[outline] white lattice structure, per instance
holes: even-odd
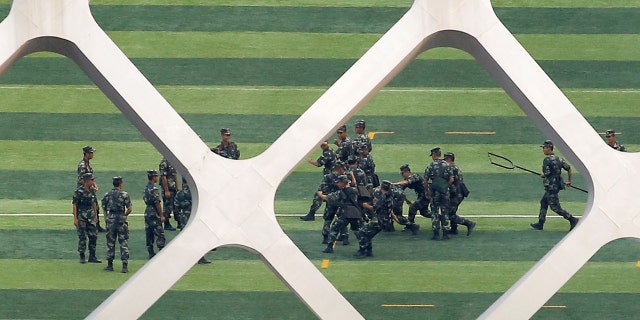
[[[410,10],[279,138],[262,154],[252,159],[233,161],[214,155],[186,123],[118,48],[92,18],[87,0],[14,0],[9,15],[0,25],[0,74],[23,55],[38,51],[53,51],[72,58],[96,84],[157,149],[193,182],[194,210],[190,223],[170,244],[143,267],[88,317],[93,319],[138,318],[189,270],[201,256],[213,248],[225,245],[242,247],[257,253],[273,271],[318,317],[325,319],[358,319],[363,318],[282,231],[274,216],[274,198],[278,186],[294,167],[337,127],[350,117],[419,54],[431,48],[445,46],[459,48],[473,55],[546,135],[556,143],[567,157],[587,178],[590,192],[586,212],[580,224],[480,317],[488,319],[525,319],[530,317],[604,245],[617,238],[640,236],[640,199],[629,192],[638,189],[640,160],[638,154],[620,153],[608,147],[589,124],[495,16],[489,0],[415,0]]]

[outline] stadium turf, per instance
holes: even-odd
[[[455,152],[471,192],[459,211],[480,223],[471,238],[461,235],[446,243],[428,242],[428,220],[418,217],[423,232],[414,238],[402,232],[382,233],[374,240],[374,258],[364,261],[351,258],[356,246],[338,246],[333,256],[321,253],[320,222],[300,222],[296,216],[305,213],[321,177],[319,170],[303,161],[281,185],[276,196],[276,212],[295,216],[277,218],[285,231],[319,269],[324,258],[332,260],[323,273],[367,319],[472,319],[478,316],[566,234],[568,222],[551,217],[542,232],[530,230],[542,191],[540,179],[523,171],[502,169],[488,164],[487,151],[503,154],[524,167],[540,170],[542,134],[468,54],[452,49],[439,48],[422,54],[353,117],[367,119],[367,131],[381,131],[373,141],[377,169],[382,179],[399,180],[398,166],[408,162],[420,174],[427,163],[427,150],[436,145]],[[245,159],[261,153],[383,34],[406,12],[410,0],[326,0],[320,1],[244,0],[92,0],[91,9],[98,22],[209,146],[217,143],[219,127],[231,127]],[[0,77],[0,209],[1,214],[30,213],[70,213],[70,197],[82,146],[89,143],[98,149],[93,164],[102,189],[107,190],[112,176],[122,175],[134,202],[134,213],[141,213],[145,170],[156,168],[161,156],[70,60],[51,53],[37,53],[20,60]],[[637,1],[536,0],[495,0],[496,13],[598,132],[614,127],[630,152],[639,150],[637,101],[640,97],[639,8]],[[132,274],[103,273],[102,266],[77,264],[76,237],[69,216],[0,216],[0,319],[83,319]],[[206,255],[214,264],[194,267],[144,315],[144,319],[311,319],[315,317],[254,254],[237,248],[222,248]],[[603,248],[535,315],[534,319],[634,319],[638,313],[638,242],[618,239]],[[131,217],[131,269],[136,272],[146,261],[142,218]],[[574,214],[582,214],[588,195],[573,189],[561,192],[562,204]],[[576,174],[575,185],[586,187],[585,172]],[[7,15],[10,3],[0,0],[0,18]],[[527,216],[518,218],[485,218],[478,215]],[[103,253],[104,238],[98,240]]]

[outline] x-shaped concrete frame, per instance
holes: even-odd
[[[433,47],[448,46],[464,50],[473,55],[545,134],[555,142],[569,159],[588,179],[590,192],[586,212],[579,225],[483,314],[480,318],[502,319],[529,318],[605,244],[615,239],[640,236],[639,200],[631,194],[640,180],[638,155],[618,152],[608,147],[594,130],[498,19],[491,8],[490,0],[416,0],[408,12],[280,137],[262,154],[252,159],[233,161],[214,155],[185,122],[117,47],[92,18],[87,0],[14,0],[9,15],[0,25],[0,74],[23,55],[38,51],[54,51],[72,58],[156,148],[193,182],[194,210],[189,224],[170,244],[133,276],[88,317],[98,319],[139,317],[192,267],[195,262],[210,249],[221,246],[239,246],[255,252],[321,319],[358,319],[363,318],[302,253],[280,228],[274,216],[274,198],[278,186],[294,167],[337,127],[350,117],[420,53]]]

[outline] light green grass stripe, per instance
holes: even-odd
[[[331,261],[328,269],[321,269],[322,273],[342,292],[481,292],[485,293],[504,292],[535,263],[531,261],[512,262],[508,261],[379,261],[374,269],[369,268],[367,272],[360,272],[367,261]],[[102,265],[82,265],[73,260],[24,260],[2,259],[0,263],[0,268],[4,270],[0,278],[0,285],[2,289],[108,290],[117,288],[133,274],[105,273],[96,278],[96,272],[102,272]],[[236,261],[215,261],[212,265],[204,267],[197,265],[193,268],[173,286],[172,290],[184,291],[188,290],[201,291],[269,291],[273,292],[289,290],[261,261]],[[572,292],[639,293],[640,289],[632,279],[638,271],[636,266],[630,262],[590,262],[571,280],[559,292],[568,293]],[[387,281],[384,286],[380,286],[380,279],[395,276],[400,268],[406,274],[412,274],[411,281]],[[457,275],[446,281],[433,281],[432,272]],[[138,270],[146,260],[131,260],[129,266],[132,271]],[[319,268],[322,261],[312,261]],[[616,277],[605,276],[614,273]],[[67,277],[71,273],[75,277]],[[423,270],[433,271],[428,273]]]
[[[145,31],[113,31],[108,33],[129,58],[305,58],[358,59],[382,36],[376,34],[322,33],[233,32],[167,32]],[[640,34],[609,35],[525,34],[515,36],[518,40],[536,60],[588,60],[611,61],[636,61],[640,59],[637,53],[640,41]],[[434,48],[420,55],[417,59],[473,59],[472,56],[461,50],[450,48]],[[57,56],[52,53],[37,53],[31,57],[46,57]]]
[[[265,114],[280,115],[303,114],[328,88],[296,87],[255,87],[161,86],[157,89],[180,114],[208,114],[220,113],[235,114]],[[363,116],[373,116],[377,115],[396,116],[412,115],[419,116],[525,116],[520,109],[501,88],[480,90],[476,89],[420,88],[388,88],[381,91],[370,100],[357,114]],[[0,112],[78,113],[121,113],[96,86],[0,86]],[[637,103],[640,99],[640,90],[611,90],[573,89],[564,91],[573,104],[586,116],[629,117],[637,117]]]
[[[0,142],[0,153],[2,157],[4,170],[29,171],[38,170],[59,171],[63,174],[74,174],[78,163],[82,158],[82,146],[90,144],[96,148],[95,156],[91,163],[95,171],[144,171],[150,168],[156,168],[162,157],[149,142],[122,142],[108,141],[92,142],[4,140]],[[456,161],[465,173],[504,173],[510,171],[490,165],[487,155],[489,151],[509,157],[514,163],[527,168],[538,168],[543,157],[538,145],[500,144],[489,145],[479,144],[438,144],[444,150],[454,150],[457,156]],[[429,146],[421,144],[376,144],[374,139],[376,170],[380,172],[398,172],[400,166],[405,163],[412,164],[416,171],[422,173],[426,165]],[[244,159],[258,154],[267,148],[269,144],[259,143],[244,143],[237,141]],[[319,172],[318,168],[311,165],[302,160],[296,168],[295,172]],[[312,153],[310,157],[319,157],[319,149]],[[563,156],[561,150],[556,150],[557,155]]]
[[[133,0],[129,1],[119,0],[92,0],[90,5],[192,5],[215,6],[302,6],[325,7],[410,7],[411,0],[304,0],[306,1],[298,0],[293,1],[289,0]],[[614,7],[639,7],[640,5],[636,0],[540,0],[533,1],[529,0],[492,0],[491,2],[494,7],[564,7],[568,8],[581,7],[603,8]],[[9,3],[6,0],[0,3]]]

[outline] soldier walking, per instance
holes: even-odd
[[[327,141],[321,143],[320,147],[322,150],[322,154],[316,161],[311,158],[306,159],[311,164],[317,167],[323,166],[323,175],[330,174],[333,170],[334,165],[337,160],[335,152],[330,147]],[[323,201],[316,192],[314,193],[314,197],[311,205],[307,214],[298,218],[303,221],[314,221],[316,212],[321,206]]]
[[[449,190],[450,194],[449,198],[449,202],[446,210],[450,221],[450,234],[458,235],[458,225],[463,225],[467,227],[467,236],[469,236],[474,230],[476,223],[457,214],[458,208],[461,203],[469,194],[465,184],[462,171],[455,163],[455,154],[451,152],[447,152],[444,156],[445,161],[449,164],[454,180],[453,184],[450,185]]]

